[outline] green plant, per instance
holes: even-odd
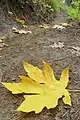
[[[56,12],[60,12],[60,10],[62,7],[62,0],[49,0],[51,6],[54,10]]]
[[[70,7],[67,8],[68,18],[72,19],[73,20],[80,20],[80,0],[76,1],[73,0]]]
[[[53,11],[57,13],[61,11],[60,10],[62,6],[62,0],[33,0],[34,3],[38,3],[38,4],[40,7],[41,11],[45,14],[46,12],[50,12]]]

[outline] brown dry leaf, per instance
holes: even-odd
[[[23,34],[27,34],[28,33],[32,34],[32,31],[27,31],[22,29],[20,30],[15,27],[12,28],[12,29],[14,33]]]
[[[61,23],[59,24],[65,27],[69,26],[72,27],[72,25],[68,23],[64,22],[66,23]]]
[[[62,23],[54,25],[52,28],[61,30],[64,29],[69,26],[72,27],[72,25],[65,22],[66,23]]]
[[[55,25],[51,28],[62,30],[63,29],[65,29],[65,27],[61,25]]]
[[[39,25],[39,28],[42,28],[46,29],[50,28],[50,26],[46,24],[42,24],[44,25]]]
[[[57,42],[59,43],[55,43],[51,45],[48,45],[52,48],[63,48],[64,47],[64,43],[62,42]]]

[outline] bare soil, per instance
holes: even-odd
[[[70,64],[70,82],[68,88],[69,89],[80,89],[80,39],[80,27],[78,23],[76,22],[70,24],[73,24],[73,27],[67,27],[66,29],[60,30],[56,30],[51,28],[54,24],[58,23],[65,22],[65,21],[64,17],[60,16],[57,17],[53,22],[49,24],[51,27],[47,29],[37,27],[39,26],[37,25],[27,25],[28,27],[24,29],[28,30],[32,30],[32,34],[21,35],[19,34],[14,34],[12,31],[12,27],[18,24],[12,21],[5,21],[5,18],[3,12],[0,13],[0,37],[4,36],[6,37],[3,41],[3,42],[8,45],[4,45],[0,51],[0,77],[1,81],[11,82],[14,81],[14,82],[18,81],[18,75],[24,75],[25,71],[23,70],[22,61],[23,60],[27,61],[34,65],[38,65],[41,69],[42,65],[42,60],[46,60],[51,66],[54,70],[55,75],[57,79],[59,79],[61,71]],[[48,110],[45,107],[40,114],[36,114],[33,112],[29,113],[17,112],[15,111],[16,109],[20,104],[23,100],[23,97],[20,95],[13,95],[6,89],[0,84],[0,120],[80,120],[80,92],[70,92],[72,100],[72,105],[71,107],[63,104],[61,100],[59,100],[59,104],[56,108]],[[64,45],[60,48],[54,46],[54,42],[56,44],[61,43]]]

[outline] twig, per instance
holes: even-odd
[[[69,92],[80,92],[80,90],[72,90],[68,89]]]

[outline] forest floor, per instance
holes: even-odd
[[[44,60],[48,62],[54,70],[55,75],[57,79],[59,79],[61,71],[70,64],[70,82],[68,88],[71,89],[80,89],[80,27],[78,23],[76,22],[71,22],[72,26],[69,26],[63,29],[57,29],[51,28],[56,24],[66,22],[66,17],[65,19],[62,15],[55,18],[53,22],[48,25],[50,27],[46,28],[42,28],[35,24],[36,25],[27,25],[26,29],[25,27],[24,29],[32,32],[33,33],[21,34],[17,34],[12,31],[12,28],[18,25],[14,22],[9,20],[6,21],[3,13],[2,11],[0,14],[0,40],[1,38],[0,45],[0,80],[3,81],[9,82],[13,81],[17,81],[19,75],[24,75],[25,73],[23,69],[22,62],[22,60],[28,61],[30,63],[34,65],[36,65],[40,67],[42,66],[42,60]],[[61,100],[59,100],[59,104],[56,108],[48,110],[45,107],[40,114],[36,114],[33,112],[26,114],[28,113],[17,112],[15,111],[16,109],[20,104],[23,100],[22,96],[14,95],[13,95],[6,89],[0,84],[0,120],[80,120],[80,92],[70,92],[72,100],[72,105],[71,107],[64,104],[63,104]]]

